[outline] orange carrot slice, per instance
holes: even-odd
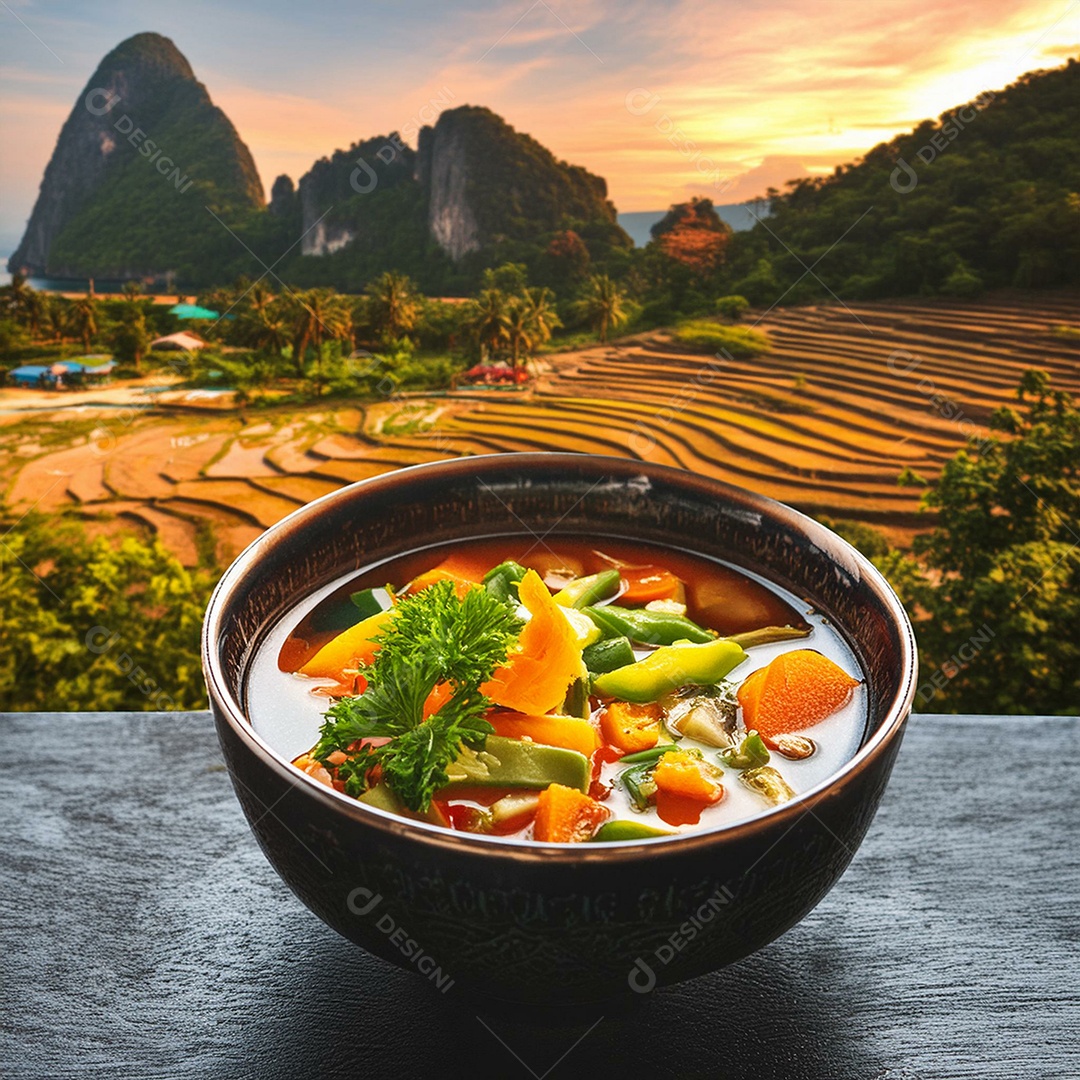
[[[610,812],[600,803],[579,791],[559,784],[553,784],[540,793],[534,824],[533,840],[544,842],[583,842],[589,840],[599,827],[608,817]]]
[[[490,567],[466,553],[455,553],[435,567],[419,575],[407,586],[406,593],[411,594],[418,592],[439,581],[449,580],[454,583],[456,593],[460,599],[472,588],[481,585],[485,574]]]
[[[371,663],[379,645],[372,640],[386,628],[395,610],[391,608],[370,617],[339,634],[324,646],[306,663],[299,670],[301,674],[314,677],[334,678],[342,682],[352,682],[344,676],[346,671],[355,671],[360,664]]]
[[[622,604],[644,604],[654,600],[669,599],[677,595],[681,583],[679,578],[666,569],[650,565],[620,568],[620,573],[622,585],[618,602]]]
[[[685,751],[669,751],[660,758],[653,775],[658,790],[670,795],[707,804],[717,803],[724,795],[723,786],[708,776],[703,766],[705,762]]]
[[[525,715],[541,715],[555,709],[562,703],[569,685],[581,672],[581,651],[574,628],[537,573],[530,569],[519,585],[519,599],[532,615],[519,636],[518,648],[480,689],[496,703]]]
[[[782,653],[765,668],[752,674],[740,687],[738,697],[743,710],[744,726],[768,737],[793,732],[814,725],[840,709],[849,699],[858,682],[831,660],[814,650],[801,649]]]
[[[488,717],[498,736],[518,739],[529,738],[535,743],[578,751],[587,757],[591,757],[601,744],[596,730],[588,720],[557,715],[527,716],[518,714],[504,713]]]
[[[607,743],[627,753],[636,752],[654,747],[659,740],[661,709],[658,704],[637,704],[626,702],[616,701],[609,704],[601,715],[601,730]]]

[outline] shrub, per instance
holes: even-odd
[[[692,320],[675,329],[675,336],[680,342],[714,352],[725,352],[735,358],[744,358],[759,355],[767,351],[772,343],[766,333],[742,326],[728,326],[705,320]]]
[[[730,295],[717,298],[715,302],[715,309],[718,314],[732,322],[738,322],[750,307],[750,303],[745,297],[738,295]]]

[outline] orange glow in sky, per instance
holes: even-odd
[[[129,34],[150,28],[172,38],[250,147],[267,190],[280,172],[297,179],[318,159],[359,140],[428,121],[445,105],[484,104],[564,158],[605,177],[618,210],[654,210],[697,193],[728,204],[754,197],[794,176],[825,172],[920,122],[1039,67],[1056,67],[1080,52],[1079,0],[817,0],[812,4],[793,0],[670,0],[480,0],[438,5],[431,0],[309,6],[269,0],[254,15],[246,4],[204,0],[147,8],[127,0],[95,9],[92,17],[76,5],[23,2],[14,5],[22,25],[0,10],[5,32],[0,47],[0,187],[6,194],[0,231],[21,231],[62,122],[103,54]]]

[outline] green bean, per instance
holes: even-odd
[[[717,634],[700,626],[684,616],[673,613],[624,608],[613,605],[607,605],[602,607],[587,607],[582,610],[599,626],[605,637],[625,636],[635,643],[655,645],[671,645],[678,641],[688,641],[701,644],[715,640]]]
[[[594,675],[599,675],[633,663],[636,658],[629,639],[621,636],[596,642],[583,650],[582,657],[589,672]]]

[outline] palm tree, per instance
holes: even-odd
[[[84,352],[89,352],[92,337],[98,333],[97,303],[91,295],[88,295],[72,304],[72,325],[77,335],[81,338]]]
[[[299,375],[305,375],[304,360],[309,343],[315,346],[316,352],[316,375],[317,391],[321,393],[323,346],[327,340],[342,340],[350,335],[352,327],[351,312],[347,301],[330,288],[315,288],[299,294],[293,294],[294,344],[294,361]]]
[[[396,340],[415,327],[421,310],[421,299],[409,277],[396,271],[385,271],[367,286],[368,306],[373,325],[388,339]]]
[[[601,342],[606,343],[609,331],[623,324],[627,318],[625,307],[625,295],[615,282],[606,274],[591,275],[586,283],[581,295],[575,306],[582,317],[598,330]]]
[[[482,290],[473,304],[469,320],[470,326],[480,345],[481,357],[485,357],[487,350],[495,351],[508,343],[509,323],[508,301],[506,295],[498,289],[490,288]]]
[[[554,330],[560,327],[562,323],[555,309],[554,303],[555,295],[550,288],[530,288],[526,293],[530,310],[530,316],[536,332],[537,340],[536,344],[543,344],[550,341]]]
[[[289,331],[284,302],[276,298],[269,303],[260,305],[244,312],[238,321],[237,334],[242,343],[265,353],[275,353],[280,355],[289,340]]]

